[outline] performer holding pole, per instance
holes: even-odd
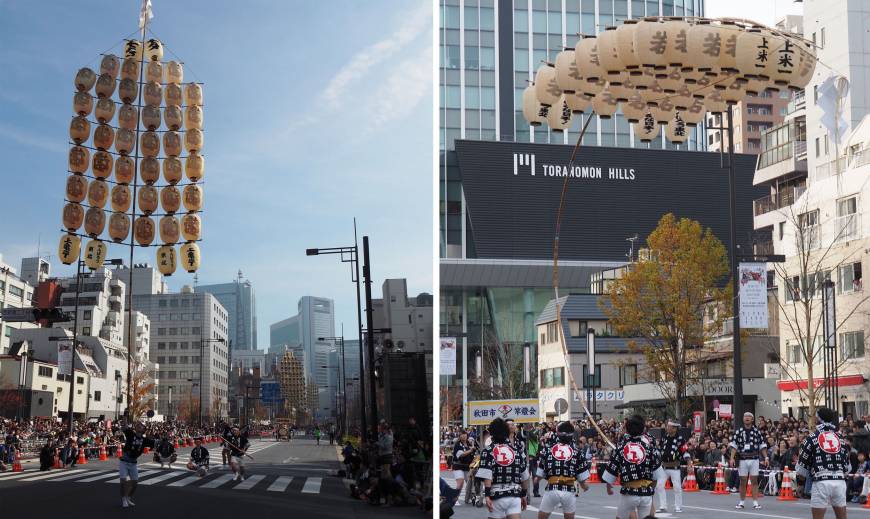
[[[483,449],[477,476],[484,480],[484,493],[490,519],[520,519],[522,511],[526,510],[529,474],[527,468],[527,455],[523,449],[517,449],[517,445],[509,439],[509,425],[503,420],[497,417],[489,426],[492,443]]]
[[[620,498],[616,516],[617,519],[630,519],[633,515],[638,518],[646,517],[652,507],[656,480],[664,479],[665,475],[661,465],[660,454],[649,437],[644,435],[645,419],[637,414],[625,420],[624,427],[625,433],[616,446],[604,471],[602,478],[607,485],[607,495],[613,495],[613,485],[619,477],[621,481]]]
[[[578,449],[574,443],[574,426],[567,420],[559,425],[557,431],[557,441],[546,449],[540,452],[540,465],[537,470],[537,476],[545,479],[547,483],[539,511],[538,519],[548,519],[550,515],[555,509],[557,505],[561,505],[563,514],[565,519],[574,519],[576,505],[575,484],[579,483],[584,490],[589,490],[586,481],[589,477],[589,463]]]
[[[849,456],[849,448],[837,430],[836,422],[837,418],[835,411],[825,407],[816,408],[816,417],[818,424],[815,431],[805,439],[801,445],[796,469],[796,473],[808,479],[812,477],[811,502],[812,519],[823,519],[827,507],[832,506],[836,519],[843,519],[847,518],[846,503],[846,485],[845,478],[851,467]]]
[[[141,422],[136,421],[132,427],[123,428],[124,444],[122,451],[122,455],[119,461],[119,468],[121,500],[122,507],[136,506],[132,499],[138,483],[138,469],[137,460],[143,452],[145,447],[154,448],[155,444],[154,440],[144,436],[146,426]]]
[[[246,472],[243,457],[246,456],[250,457],[246,452],[249,445],[247,435],[241,435],[239,427],[233,427],[230,439],[226,441],[226,445],[230,447],[230,466],[235,476],[233,480],[240,480],[244,481]]]
[[[665,477],[657,481],[656,493],[658,497],[659,505],[657,512],[667,512],[667,496],[665,486],[666,481],[670,479],[674,493],[674,512],[682,512],[682,488],[680,464],[682,456],[686,448],[686,439],[678,433],[679,424],[675,421],[669,421],[666,430],[666,435],[661,438],[659,446]]]

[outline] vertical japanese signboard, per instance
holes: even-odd
[[[739,297],[740,305],[739,310],[740,328],[768,328],[767,283],[767,272],[765,263],[740,263],[739,268],[739,280],[740,290]]]

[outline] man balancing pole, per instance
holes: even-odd
[[[119,461],[119,468],[121,500],[121,507],[135,506],[132,497],[135,492],[138,482],[138,468],[137,461],[145,447],[154,448],[155,444],[153,439],[144,436],[146,426],[141,422],[135,421],[131,427],[123,428],[124,444],[122,451],[122,455]]]
[[[241,479],[243,482],[245,478],[245,469],[243,457],[247,456],[253,459],[247,452],[249,445],[247,434],[241,436],[239,427],[234,426],[231,431],[231,436],[225,440],[225,445],[230,449],[230,466],[235,476],[234,481]]]

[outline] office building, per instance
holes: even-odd
[[[242,274],[240,270],[237,279],[230,283],[206,285],[199,285],[195,288],[196,292],[203,292],[212,294],[226,310],[229,316],[229,333],[228,337],[231,342],[232,351],[241,350],[257,350],[257,325],[255,292],[250,281],[242,279]]]
[[[21,259],[21,269],[20,278],[33,287],[35,287],[48,278],[50,274],[50,265],[48,261],[40,257],[30,257]]]
[[[32,306],[32,301],[34,289],[28,282],[18,276],[15,269],[2,261],[2,255],[0,255],[0,312],[5,308],[24,308]],[[0,355],[8,353],[11,344],[10,339],[15,329],[34,328],[35,324],[24,322],[4,322],[0,315]]]

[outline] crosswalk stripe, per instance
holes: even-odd
[[[216,488],[229,481],[234,478],[234,474],[226,474],[214,479],[203,485],[199,488]]]
[[[139,479],[140,481],[142,477],[153,473],[157,471],[153,470],[143,470],[138,472]],[[120,477],[109,480],[105,483],[119,484],[120,480]]]
[[[260,481],[265,478],[265,475],[254,475],[245,479],[245,480],[234,487],[233,488],[237,490],[249,490],[254,486]]]
[[[118,476],[118,471],[111,471],[110,472],[101,474],[83,479],[77,480],[77,482],[82,483],[87,482],[91,482]]]
[[[294,478],[291,476],[280,476],[275,480],[271,484],[267,489],[267,491],[277,492],[281,492],[285,491]]]
[[[179,476],[185,473],[178,471],[170,471],[170,472],[160,475],[156,477],[147,479],[139,484],[146,485],[153,485],[156,483]]]
[[[304,493],[319,493],[321,485],[322,478],[310,477],[312,478],[307,478],[305,483],[301,492]]]
[[[62,472],[54,472],[44,473],[40,475],[28,478],[21,479],[24,481],[34,481],[48,479],[57,477],[62,476],[65,474],[70,474],[76,472],[82,472],[84,469],[75,469],[70,471]],[[78,475],[81,476],[81,474]]]
[[[75,474],[67,476],[61,477],[50,480],[53,482],[60,481],[64,481],[72,479],[76,479],[88,475],[86,474]],[[99,473],[108,474],[112,473],[116,473],[116,471],[99,471],[95,472],[90,472],[91,475]]]
[[[189,485],[189,484],[202,479],[197,476],[190,476],[183,479],[178,480],[168,484],[167,486],[174,487],[181,487]]]
[[[33,475],[39,471],[33,470],[31,471],[25,471],[16,473],[6,474],[0,475],[0,481],[6,481],[20,478]]]

